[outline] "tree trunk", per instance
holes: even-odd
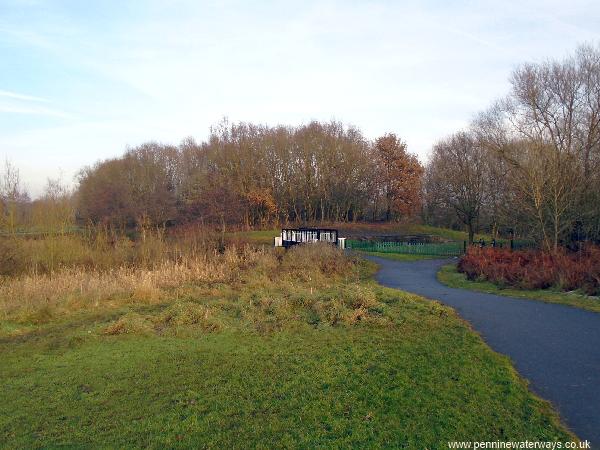
[[[470,244],[473,244],[474,240],[474,229],[473,224],[471,220],[469,220],[466,225],[467,225],[468,236],[468,240]]]

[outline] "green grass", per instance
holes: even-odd
[[[467,232],[425,225],[409,225],[406,232],[417,234],[427,234],[436,236],[453,241],[460,241],[460,242],[468,240],[468,234]],[[487,242],[491,240],[491,235],[476,233],[473,240],[478,241],[483,238]]]
[[[249,241],[249,242],[260,245],[274,245],[274,237],[279,236],[281,229],[273,229],[271,230],[245,231],[227,233],[227,236],[231,238],[237,238]]]
[[[404,234],[424,234],[431,235],[454,241],[461,242],[468,239],[468,234],[463,231],[454,230],[426,225],[410,225],[389,223],[375,228],[375,230],[380,228],[384,231],[389,233]],[[273,230],[244,231],[227,233],[228,236],[242,238],[258,244],[273,244],[273,238],[279,235],[281,229],[271,229]],[[369,232],[369,225],[360,223],[356,225],[350,224],[340,224],[339,228],[342,232],[342,236],[344,230],[351,230],[355,229],[360,230],[364,228],[366,234]],[[491,236],[486,234],[478,234],[475,235],[475,240],[483,239],[487,242],[491,240]]]
[[[363,255],[368,255],[375,256],[392,260],[401,261],[415,261],[427,259],[437,259],[441,258],[437,256],[414,254],[408,254],[390,253],[376,252],[356,250],[356,253]]]
[[[184,303],[202,308],[219,303],[227,314],[213,318],[222,325],[217,331],[172,302],[149,306],[131,306],[104,312],[86,312],[15,334],[14,326],[6,326],[0,340],[0,448],[100,447],[105,448],[258,448],[289,447],[316,448],[348,447],[444,448],[447,440],[573,440],[548,404],[531,394],[506,357],[494,353],[449,307],[363,280],[348,289],[337,283],[316,291],[280,292],[253,287],[254,295],[238,294],[240,287],[230,286],[214,297],[191,297]],[[361,292],[352,302],[373,294],[369,315],[374,319],[347,323],[326,320],[309,306],[336,304],[337,298],[349,298],[357,290]],[[277,302],[300,305],[285,327],[256,327],[255,316],[243,313],[247,302],[262,303],[261,297],[274,300],[264,308],[261,324],[279,321]],[[117,322],[126,324],[119,334],[107,335]],[[151,320],[160,328],[147,328]]]
[[[468,280],[464,274],[457,271],[455,264],[449,264],[441,268],[437,275],[438,280],[449,287],[467,289],[482,292],[506,296],[524,298],[543,301],[549,303],[558,303],[580,308],[595,312],[600,312],[600,298],[592,297],[577,293],[569,293],[551,290],[547,289],[543,290],[526,290],[500,287],[488,281],[474,281]]]

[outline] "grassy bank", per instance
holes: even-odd
[[[438,273],[437,277],[439,281],[450,287],[466,289],[499,295],[537,300],[549,303],[558,303],[580,308],[596,312],[600,312],[600,298],[587,296],[579,293],[573,292],[569,293],[545,289],[531,290],[508,288],[502,288],[488,281],[472,281],[467,279],[466,275],[457,271],[455,264],[450,264],[442,267]]]
[[[425,225],[411,225],[407,227],[407,231],[417,234],[428,234],[450,240],[460,242],[468,240],[468,233],[465,231],[455,230]],[[474,237],[475,241],[483,240],[487,241],[491,241],[491,236],[487,234],[476,233]]]
[[[209,253],[192,260],[173,261],[151,268],[116,268],[109,279],[102,270],[80,271],[80,282],[68,282],[74,275],[72,267],[49,275],[25,275],[3,280],[4,294],[0,319],[0,445],[9,448],[85,447],[150,448],[349,447],[443,448],[447,440],[572,440],[549,405],[530,393],[507,359],[491,351],[450,308],[400,291],[383,288],[370,279],[375,267],[367,262],[346,256],[329,246],[306,246],[283,252],[231,248],[223,254]],[[6,292],[22,292],[18,298]]]
[[[348,236],[380,234],[399,235],[427,235],[436,236],[447,240],[461,242],[468,240],[468,233],[463,231],[418,224],[403,224],[391,222],[378,224],[360,223],[327,224],[326,227],[337,228],[340,232],[341,236]],[[245,240],[258,244],[273,245],[273,237],[280,235],[281,229],[277,229],[254,231],[243,231],[227,233],[228,237]],[[484,234],[475,234],[475,240],[483,239],[490,242],[491,236]]]

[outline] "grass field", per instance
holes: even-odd
[[[429,234],[453,241],[461,242],[468,240],[468,233],[464,231],[453,230],[445,228],[435,227],[427,225],[411,225],[407,227],[407,232],[418,234]],[[476,233],[474,237],[475,242],[481,240],[490,241],[492,236],[486,234]]]
[[[281,231],[280,229],[272,229],[270,230],[244,231],[242,231],[227,233],[228,237],[235,239],[245,240],[254,244],[261,245],[268,245],[273,246],[274,242],[274,237],[279,235]]]
[[[530,393],[507,359],[493,352],[451,309],[416,296],[381,287],[371,280],[373,264],[347,257],[329,247],[308,246],[282,253],[265,252],[218,257],[213,264],[224,273],[216,278],[183,279],[178,286],[154,284],[160,293],[145,297],[120,291],[109,299],[78,303],[73,311],[65,309],[73,300],[56,299],[51,303],[31,303],[27,308],[51,308],[46,313],[31,316],[12,304],[2,310],[0,333],[0,446],[7,448],[105,447],[114,448],[371,447],[444,448],[447,440],[573,440],[549,405]]]
[[[338,228],[342,236],[349,234],[356,234],[385,233],[402,235],[411,234],[422,234],[436,236],[445,239],[458,242],[462,242],[468,239],[468,234],[462,231],[417,224],[408,224],[388,223],[378,224],[356,223],[347,223],[343,224],[335,224],[327,225],[333,228]],[[281,229],[270,229],[272,230],[249,231],[243,231],[227,233],[228,237],[247,240],[254,243],[261,244],[273,244],[273,238],[280,233]],[[490,242],[491,237],[485,234],[475,234],[475,240],[483,239]]]
[[[549,303],[558,303],[576,307],[596,312],[600,312],[600,298],[587,296],[576,292],[569,293],[556,291],[547,289],[541,290],[528,290],[509,288],[502,288],[488,281],[472,281],[467,279],[465,275],[457,271],[455,264],[449,264],[441,268],[437,276],[438,280],[448,286],[456,288],[468,289],[483,292],[513,297],[517,297],[543,301]]]
[[[359,234],[367,235],[378,234],[401,235],[411,235],[422,234],[435,236],[452,241],[461,242],[468,239],[468,235],[465,231],[454,230],[420,224],[406,223],[389,222],[385,223],[356,223],[334,224],[331,226],[340,230],[342,234],[354,235]],[[489,240],[491,236],[483,234],[476,234],[475,239],[478,240],[481,238]]]

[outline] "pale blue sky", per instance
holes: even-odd
[[[299,1],[70,1],[0,0],[0,159],[9,158],[20,170],[24,183],[35,196],[48,178],[60,174],[70,183],[79,167],[122,153],[126,147],[152,140],[177,144],[186,136],[204,139],[210,126],[226,116],[232,121],[248,121],[272,124],[300,124],[310,121],[335,119],[360,127],[369,139],[390,131],[406,139],[409,149],[425,159],[434,141],[467,124],[473,115],[507,92],[510,72],[518,63],[564,57],[582,42],[600,42],[600,2],[579,0],[545,1]]]

